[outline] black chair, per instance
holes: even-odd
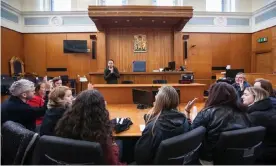
[[[127,80],[125,80],[120,83],[124,84],[133,84],[133,81]]]
[[[33,149],[36,142],[39,138],[38,134],[25,128],[25,127],[20,124],[10,121],[8,121],[3,124],[1,134],[2,132],[2,138],[1,142],[2,146],[1,149],[2,153],[1,158],[1,164],[6,165],[17,165],[30,164],[30,160],[32,156]]]
[[[61,75],[60,78],[62,81],[62,85],[67,86],[68,86],[69,80],[69,76],[67,75]]]
[[[7,95],[9,95],[9,89],[13,82],[15,82],[14,78],[6,75],[1,75],[1,94],[2,96]]]
[[[249,165],[253,165],[260,154],[261,146],[262,142],[264,138],[266,129],[264,127],[258,126],[259,127],[254,127],[243,129],[224,132],[221,133],[214,152],[214,164],[217,165]]]
[[[35,165],[75,165],[73,164],[82,165],[93,165],[98,164],[96,165],[104,164],[103,153],[100,144],[98,143],[91,142],[79,140],[75,140],[71,139],[52,136],[42,136],[37,144],[34,151],[33,160],[32,164]]]
[[[77,85],[76,79],[69,79],[69,86],[71,89],[74,96],[76,96],[76,83]]]
[[[157,151],[156,156],[154,160],[154,164],[161,165],[173,165],[194,164],[199,164],[199,150],[201,146],[206,130],[204,127],[201,126],[191,131],[175,137],[162,141]]]
[[[153,80],[153,84],[167,84],[167,80]]]

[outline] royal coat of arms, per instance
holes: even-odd
[[[140,53],[147,52],[147,42],[146,35],[134,35],[134,53]]]

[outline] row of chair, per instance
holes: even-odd
[[[18,123],[7,121],[2,127],[2,144],[1,151],[2,149],[1,164],[24,164],[47,165],[53,164],[57,165],[74,164],[106,164],[104,161],[103,152],[99,143],[63,138],[52,136],[45,136],[39,137],[38,134],[28,130]],[[255,163],[256,159],[260,154],[262,141],[263,141],[265,133],[265,128],[260,126],[238,130],[230,131],[221,133],[219,140],[214,151],[214,164],[229,164],[233,165],[237,164],[242,165]],[[162,141],[158,149],[154,160],[154,164],[178,165],[187,164],[199,164],[199,153],[201,148],[204,144],[204,140],[206,129],[203,127],[199,127],[189,132],[163,141]]]

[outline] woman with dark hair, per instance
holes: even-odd
[[[189,125],[188,121],[186,117],[183,113],[178,111],[177,108],[179,104],[179,97],[177,91],[173,87],[169,86],[162,86],[159,90],[156,96],[155,95],[156,100],[154,106],[145,117],[146,125],[141,137],[136,144],[135,151],[135,160],[138,165],[153,164],[153,161],[158,148],[161,142],[166,139],[182,134],[189,131]]]
[[[266,127],[266,133],[262,146],[262,154],[260,158],[258,160],[258,164],[263,164],[276,165],[276,156],[275,158],[276,150],[276,111],[273,107],[271,100],[269,98],[269,94],[265,89],[258,87],[250,87],[245,89],[244,94],[242,97],[243,101],[243,102],[247,107],[248,105],[248,112],[250,119],[255,126],[262,126]]]
[[[73,103],[71,108],[67,110],[57,124],[55,131],[56,135],[61,137],[94,142],[98,142],[102,147],[104,154],[106,164],[111,165],[116,165],[120,164],[119,159],[119,151],[118,147],[113,140],[111,122],[109,118],[109,113],[106,108],[105,101],[103,97],[99,91],[95,90],[87,90],[82,92],[78,95]]]
[[[232,130],[242,129],[245,128],[250,127],[250,121],[246,113],[246,108],[240,103],[239,98],[233,86],[223,82],[221,82],[212,85],[210,89],[209,95],[205,105],[203,109],[197,115],[191,124],[191,128],[194,129],[200,126],[204,126],[207,130],[206,131],[206,135],[200,155],[200,160],[202,164],[212,164],[213,160],[213,156],[212,152],[214,149],[219,138],[221,132]],[[188,114],[189,117],[189,111]]]
[[[264,80],[266,79],[258,78],[260,79],[256,79],[255,82],[254,87],[259,87],[264,89],[265,90],[269,93],[269,97],[272,102],[274,108],[276,108],[276,96],[271,83],[269,80]]]

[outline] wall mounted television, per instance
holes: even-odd
[[[89,51],[87,47],[87,41],[85,40],[64,40],[63,43],[64,53],[88,53]]]

